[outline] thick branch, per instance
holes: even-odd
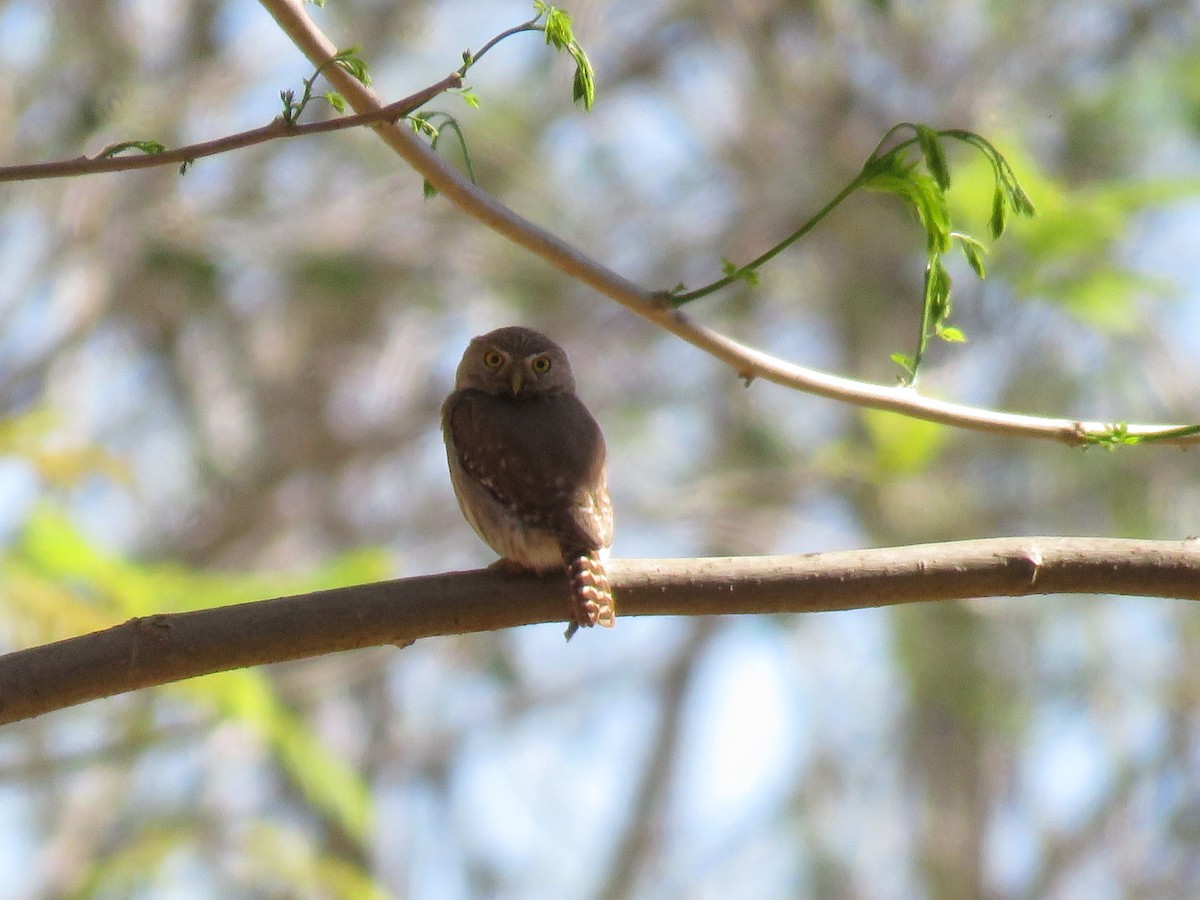
[[[494,199],[442,160],[408,129],[379,125],[375,131],[405,161],[445,197],[464,212],[573,277],[729,365],[744,379],[757,378],[854,405],[892,411],[952,426],[1007,435],[1052,439],[1074,446],[1086,444],[1086,435],[1106,432],[1112,424],[1030,416],[976,408],[922,397],[910,388],[882,386],[839,377],[782,361],[694,323],[672,307],[669,299],[634,284]],[[300,0],[259,0],[315,67],[324,63],[337,52],[335,46],[312,21]],[[326,77],[360,114],[378,109],[380,102],[375,93],[338,67],[330,67]],[[1132,436],[1151,435],[1181,427],[1172,425],[1129,424],[1126,432]],[[1200,443],[1200,434],[1164,438],[1160,443],[1182,446]]]
[[[383,644],[406,645],[423,637],[477,632],[567,619],[567,587],[562,579],[519,577],[483,570],[402,579],[204,610],[140,617],[102,631],[0,656],[0,725],[86,701],[208,673]],[[1081,538],[1027,537],[778,557],[611,561],[610,571],[622,616],[768,614],[842,610],[927,601],[1059,593],[1100,593],[1200,600],[1200,543]]]
[[[439,82],[408,97],[360,114],[303,124],[289,123],[278,117],[264,126],[213,140],[155,153],[107,156],[103,152],[97,156],[42,163],[8,166],[0,166],[0,182],[27,181],[150,168],[167,165],[189,164],[195,160],[266,142],[274,139],[341,130],[382,122],[392,123],[414,111],[448,89],[462,86],[462,76],[456,72]]]

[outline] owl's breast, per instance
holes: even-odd
[[[467,472],[459,463],[452,444],[448,441],[448,458],[452,484],[462,513],[477,535],[500,556],[533,571],[546,572],[560,570],[563,565],[563,550],[557,534],[552,530],[531,524],[516,508],[500,500],[495,494]]]
[[[479,535],[500,554],[539,571],[560,565],[565,549],[599,549],[611,542],[611,510],[606,489],[604,441],[599,428],[584,405],[572,394],[545,395],[526,399],[498,396],[469,388],[453,393],[443,408],[443,423],[452,477],[464,513]]]

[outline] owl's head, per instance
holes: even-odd
[[[519,326],[509,326],[495,330],[472,340],[458,367],[456,375],[456,390],[476,389],[492,395],[514,398],[524,398],[574,392],[575,383],[566,354],[559,346],[540,332]]]

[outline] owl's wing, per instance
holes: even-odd
[[[530,526],[553,531],[565,547],[601,548],[611,544],[612,518],[605,477],[605,445],[600,429],[582,402],[571,393],[516,400],[469,389],[454,392],[443,407],[443,426],[464,471]]]

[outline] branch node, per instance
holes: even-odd
[[[674,311],[674,306],[673,295],[668,291],[659,290],[651,293],[649,297],[649,307],[654,311],[660,313],[668,313]]]
[[[134,630],[136,637],[148,637],[158,640],[164,640],[171,628],[169,617],[165,614],[160,613],[142,617],[136,616],[129,619],[124,625]]]
[[[139,669],[142,643],[152,641],[158,643],[166,641],[171,627],[169,617],[164,614],[155,614],[145,617],[133,617],[124,623],[126,628],[132,631],[132,645],[129,658],[128,669],[129,673],[134,673]]]

